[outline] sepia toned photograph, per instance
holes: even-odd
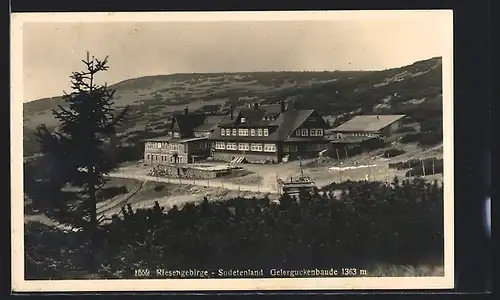
[[[453,178],[452,11],[389,11],[134,13],[12,13],[11,91],[12,267],[13,291],[161,291],[429,289],[454,287],[453,229]]]

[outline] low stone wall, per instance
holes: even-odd
[[[158,166],[152,169],[148,174],[150,176],[170,177],[174,178],[197,179],[210,179],[220,177],[230,173],[231,171],[230,169],[226,170],[219,170],[215,171],[213,170],[207,170],[190,167],[187,165],[183,166],[165,165],[163,166]]]

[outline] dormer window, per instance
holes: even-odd
[[[230,129],[226,129],[226,136],[230,136],[230,132],[231,133]]]
[[[221,135],[224,136],[225,134],[225,129],[221,129]]]
[[[256,133],[255,129],[252,129],[250,130],[251,136],[255,136],[256,134]]]
[[[264,132],[264,136],[268,136],[269,134],[269,133],[268,129],[264,129],[263,132]]]
[[[232,135],[235,136],[237,135],[237,130],[236,129],[232,129]]]
[[[244,117],[243,117],[240,119],[241,123],[245,123],[246,121]]]
[[[309,129],[305,128],[301,130],[301,135],[304,136],[308,136],[308,130]]]

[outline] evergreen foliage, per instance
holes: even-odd
[[[107,84],[101,85],[96,83],[96,74],[108,70],[107,57],[103,60],[92,57],[87,52],[87,58],[82,61],[85,66],[85,70],[74,72],[70,75],[72,92],[65,94],[64,99],[67,104],[67,108],[60,106],[52,112],[60,124],[53,133],[44,125],[38,126],[36,135],[38,139],[46,166],[50,168],[47,175],[47,183],[50,187],[51,192],[58,193],[63,185],[69,183],[73,186],[82,187],[81,191],[74,198],[50,196],[39,189],[35,198],[34,204],[39,206],[52,217],[64,224],[70,224],[75,227],[81,227],[87,232],[94,250],[98,245],[99,233],[96,209],[98,193],[106,181],[105,175],[115,167],[116,163],[109,150],[109,144],[106,139],[112,140],[117,128],[124,120],[128,108],[116,113],[113,107],[114,90],[108,88]]]
[[[101,278],[133,278],[134,270],[140,268],[187,269],[191,268],[215,270],[222,268],[335,268],[348,267],[367,268],[374,263],[414,265],[428,262],[433,259],[442,260],[444,248],[443,229],[443,187],[438,182],[430,183],[418,178],[400,181],[396,178],[392,183],[362,181],[345,183],[340,200],[332,194],[339,186],[327,188],[320,193],[308,195],[302,193],[300,201],[283,195],[278,205],[266,198],[258,199],[237,198],[226,201],[210,201],[206,199],[199,204],[188,203],[183,206],[164,209],[157,202],[153,208],[134,210],[130,205],[122,210],[123,219],[114,215],[113,221],[101,228],[106,244],[102,259],[100,274]],[[44,265],[49,269],[48,262],[63,260],[62,254],[47,251],[46,262],[35,257],[43,257],[43,253],[27,252],[27,274],[32,277],[41,276],[46,273],[36,271],[37,265]],[[43,244],[49,249],[49,239],[35,239],[35,233],[28,233],[26,249],[32,249],[34,243]],[[79,233],[59,233],[65,245],[69,239],[75,239],[72,247],[80,247]],[[78,262],[68,261],[65,266],[58,266],[61,273],[76,269],[87,270],[85,265],[75,266]]]

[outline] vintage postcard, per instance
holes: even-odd
[[[390,11],[122,13],[21,13],[12,15],[11,87],[12,260],[13,292],[43,291],[193,291],[438,289],[454,287],[452,31],[452,11]]]

